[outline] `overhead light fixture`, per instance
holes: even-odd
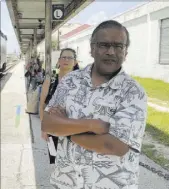
[[[21,19],[23,15],[22,14],[21,12],[18,12],[18,18]]]
[[[38,19],[39,23],[39,27],[38,25],[39,29],[42,29],[43,23],[42,25],[42,20],[40,19]]]

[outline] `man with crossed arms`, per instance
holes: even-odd
[[[94,59],[94,63],[81,70],[76,71],[66,75],[58,86],[46,110],[42,124],[42,130],[55,135],[59,137],[56,161],[56,167],[54,172],[52,173],[50,181],[54,188],[61,189],[138,189],[139,163],[139,158],[142,140],[145,128],[147,107],[147,98],[143,88],[123,71],[122,65],[125,60],[130,42],[129,34],[126,28],[116,21],[108,20],[100,24],[93,32],[91,39],[91,54]]]

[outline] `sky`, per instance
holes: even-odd
[[[146,0],[132,0],[128,1],[116,0],[105,0],[107,1],[100,0],[96,0],[92,3],[86,8],[79,13],[79,14],[69,21],[69,23],[91,24],[96,24],[100,22],[111,18],[114,16],[130,9],[146,2]],[[2,0],[1,3],[1,12],[0,10],[1,16],[1,29],[8,38],[7,47],[7,52],[10,53],[19,52],[19,48],[18,44],[13,27],[12,26],[5,0]]]

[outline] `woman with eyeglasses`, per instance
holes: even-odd
[[[43,84],[40,99],[40,108],[39,106],[40,117],[41,123],[43,119],[43,113],[46,106],[49,102],[56,89],[58,84],[65,75],[72,71],[79,69],[79,67],[76,60],[76,51],[70,48],[64,48],[66,49],[62,49],[60,55],[57,65],[59,69],[59,73],[58,74],[57,73],[54,81],[53,79],[51,80],[45,79],[44,83]],[[57,148],[57,144],[58,138],[54,136],[48,135],[47,133],[43,132],[42,133],[42,138],[46,141],[50,140],[49,139],[49,136],[52,137],[56,150]],[[50,164],[54,164],[55,162],[55,156],[50,155],[50,153],[49,152]]]

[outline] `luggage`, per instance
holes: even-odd
[[[37,86],[35,90],[29,90],[27,94],[27,107],[26,112],[32,114],[38,114],[39,112],[39,96],[41,87],[39,86]]]

